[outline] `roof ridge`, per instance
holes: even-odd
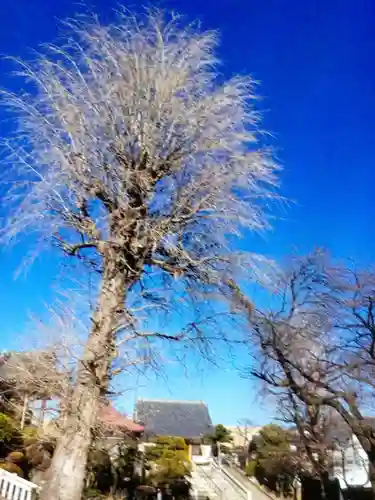
[[[205,402],[202,400],[178,400],[158,399],[152,399],[138,398],[136,403],[141,402],[151,402],[168,403],[172,403],[191,404],[201,404],[205,406],[207,406]]]

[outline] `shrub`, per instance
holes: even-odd
[[[6,461],[11,463],[18,464],[24,461],[25,460],[25,456],[23,452],[19,451],[14,451],[10,453],[9,453],[6,458]]]
[[[12,449],[19,446],[22,442],[22,437],[14,420],[9,416],[3,413],[0,413],[0,457],[4,458]]]
[[[9,416],[3,413],[0,413],[0,441],[10,441],[16,434],[18,437],[18,430],[13,419]]]
[[[145,457],[148,466],[152,471],[149,477],[154,486],[162,487],[168,485],[170,486],[190,475],[191,469],[191,463],[189,459],[188,446],[183,438],[175,437],[158,437],[155,441],[155,445],[147,449]]]
[[[29,445],[25,448],[25,454],[28,461],[31,467],[41,471],[48,469],[51,461],[52,453],[53,455],[54,444],[50,442],[44,441],[40,441],[33,444]]]
[[[32,426],[28,426],[23,429],[22,433],[22,437],[24,442],[26,446],[30,444],[32,444],[38,441],[39,437],[39,432],[37,428]]]
[[[184,439],[180,437],[164,436],[158,436],[160,437],[156,437],[155,441],[154,441],[156,446],[153,448],[151,448],[151,450],[156,448],[157,446],[165,448],[167,448],[170,450],[187,450],[187,446],[185,441]]]
[[[83,499],[86,500],[94,500],[102,499],[103,497],[102,493],[98,490],[95,488],[89,488],[84,492]]]
[[[255,475],[257,464],[258,463],[254,460],[252,460],[247,463],[245,471],[247,476],[252,477],[256,476]]]
[[[16,464],[9,462],[1,462],[0,464],[0,468],[7,471],[11,473],[14,473],[21,477],[24,477],[24,474],[21,468]]]

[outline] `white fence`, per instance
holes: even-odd
[[[34,491],[38,491],[38,486],[33,483],[26,480],[16,475],[2,469],[0,469],[0,498],[7,500],[32,500]]]

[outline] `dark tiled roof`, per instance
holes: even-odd
[[[159,436],[173,436],[187,438],[199,438],[212,432],[212,422],[207,407],[203,402],[187,401],[147,400],[139,400],[136,404],[136,420],[145,426],[145,434]]]

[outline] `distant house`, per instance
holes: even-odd
[[[324,440],[330,460],[330,468],[329,472],[330,478],[339,482],[340,490],[347,490],[350,488],[362,489],[366,490],[371,488],[371,484],[369,480],[369,461],[366,453],[348,425],[339,416],[334,414],[332,419],[325,431]],[[363,421],[362,425],[367,425],[373,428],[375,433],[375,418],[366,417]],[[295,440],[294,442],[296,450],[300,446],[298,434],[296,430],[294,430]],[[315,458],[318,458],[317,453]]]
[[[189,450],[190,456],[200,456],[204,453],[208,453],[208,450],[204,448],[205,441],[205,437],[213,432],[213,427],[207,406],[201,401],[182,401],[160,400],[149,400],[141,399],[136,402],[134,416],[134,420],[144,426],[144,437],[151,442],[152,438],[158,436],[171,436],[184,438],[189,446]]]
[[[117,410],[110,404],[105,404],[100,410],[98,416],[98,420],[100,424],[106,428],[109,432],[117,433],[118,432],[122,434],[130,434],[138,437],[143,434],[144,430],[144,426],[136,423],[125,415],[121,413]]]
[[[366,453],[360,444],[357,438],[350,429],[344,422],[341,422],[333,428],[330,438],[334,444],[333,459],[333,466],[332,475],[339,480],[341,489],[345,490],[350,487],[359,487],[370,488],[371,484],[369,480],[369,461]],[[375,433],[375,418],[366,418],[364,423],[373,427]]]
[[[99,434],[101,437],[98,441],[99,447],[108,451],[111,456],[116,456],[119,445],[134,445],[134,443],[138,442],[144,431],[144,427],[136,423],[125,415],[121,413],[108,403],[101,408],[98,415],[98,423],[100,427]]]
[[[224,426],[231,432],[232,442],[228,443],[234,448],[247,448],[251,442],[254,436],[258,434],[262,427],[258,426],[242,425],[237,426]]]
[[[111,404],[108,404],[103,406],[99,412],[98,419],[100,422],[110,428],[116,428],[121,429],[125,432],[129,432],[137,434],[141,434],[144,430],[143,426],[136,423],[125,415],[116,410]]]
[[[346,490],[349,488],[362,488],[366,489],[371,487],[369,479],[369,461],[366,453],[355,436],[350,428],[341,417],[333,413],[333,418],[329,421],[325,430],[324,441],[329,467],[328,473],[330,478],[339,482],[341,490]],[[294,451],[303,450],[303,444],[296,428],[290,429],[291,445]],[[364,425],[369,425],[375,429],[375,418],[364,418]],[[318,447],[314,452],[314,443],[309,445],[312,449],[314,458],[318,460]],[[312,471],[311,464],[308,460],[305,465],[307,471]],[[307,438],[309,435],[308,431],[305,430]],[[311,488],[307,483],[307,489]]]
[[[39,351],[31,352],[11,352],[0,356],[0,411],[6,411],[14,413],[16,417],[20,418],[22,427],[25,422],[41,426],[45,432],[57,436],[59,432],[58,420],[62,417],[59,411],[59,398],[61,391],[59,386],[68,382],[65,375],[58,372],[56,366],[56,359],[53,354]],[[103,405],[98,414],[98,422],[103,432],[103,437],[106,442],[105,446],[109,448],[125,439],[136,440],[142,435],[144,428],[116,410],[113,406],[108,403]]]
[[[106,450],[112,456],[116,456],[120,446],[134,446],[137,442],[138,444],[145,428],[141,425],[136,423],[131,419],[117,410],[109,403],[103,405],[99,411],[97,419],[96,438],[96,446],[100,449]],[[48,419],[43,424],[43,433],[51,437],[59,437],[61,430],[59,419]]]

